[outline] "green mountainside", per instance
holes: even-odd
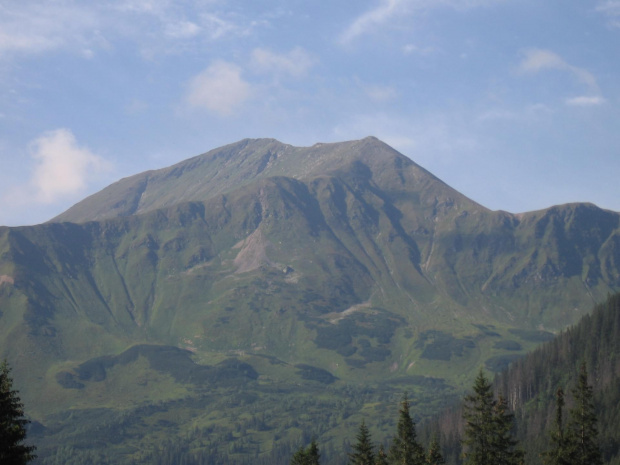
[[[323,444],[337,449],[366,413],[386,419],[376,427],[391,432],[392,402],[408,389],[420,414],[432,413],[466,388],[480,365],[496,371],[582,316],[596,302],[620,288],[620,214],[588,204],[570,204],[518,215],[490,211],[460,194],[405,157],[373,137],[357,141],[297,148],[271,140],[244,140],[167,168],[126,178],[83,201],[45,225],[0,229],[0,352],[12,364],[15,383],[36,426],[43,463],[70,463],[65,455],[96,463],[103,447],[116,464],[125,458],[148,464],[165,439],[180,438],[189,450],[226,458],[225,462],[259,456],[273,464],[306,434],[317,434]]]
[[[568,421],[570,409],[574,407],[572,391],[576,385],[581,365],[586,364],[589,384],[593,387],[594,396],[593,401],[597,415],[598,443],[604,462],[611,465],[620,464],[620,293],[608,296],[606,301],[594,307],[592,313],[586,315],[555,338],[518,360],[506,370],[495,377],[494,390],[507,398],[515,414],[516,424],[515,435],[526,452],[525,465],[542,465],[542,452],[551,449],[550,433],[554,428],[557,388],[563,388],[567,402],[563,412],[565,425]],[[449,464],[460,464],[461,447],[458,440],[462,435],[462,404],[446,410],[428,422],[424,431],[427,438],[435,431],[440,431],[444,448]]]

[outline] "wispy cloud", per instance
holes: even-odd
[[[218,61],[190,80],[186,101],[190,106],[204,108],[220,116],[230,116],[250,97],[252,92],[251,85],[243,79],[241,68],[234,64],[223,61]]]
[[[578,80],[587,85],[594,90],[598,90],[598,86],[597,81],[593,74],[583,68],[577,67],[569,64],[561,57],[552,51],[541,49],[530,49],[525,51],[524,57],[519,66],[519,70],[524,73],[537,73],[544,70],[553,69],[566,71],[574,75]]]
[[[579,96],[575,97],[566,99],[565,103],[570,106],[588,107],[589,106],[598,106],[602,105],[606,103],[605,99],[599,96]]]
[[[405,8],[410,2],[406,0],[382,0],[377,7],[364,13],[355,19],[344,32],[340,38],[342,43],[347,43],[351,41],[388,21]]]
[[[606,0],[598,3],[598,4],[595,10],[605,15],[608,19],[610,25],[614,27],[620,27],[620,0]]]
[[[340,41],[343,45],[349,43],[361,36],[379,29],[398,17],[407,17],[417,12],[438,8],[451,8],[457,10],[463,10],[492,4],[501,2],[506,0],[379,0],[379,4],[375,7],[361,14],[353,20],[340,36]]]
[[[27,54],[38,53],[69,46],[74,46],[77,42],[85,47],[91,40],[87,36],[92,34],[87,31],[98,30],[98,21],[93,11],[78,5],[68,5],[63,2],[39,2],[26,1],[22,2],[6,2],[0,5],[0,56],[7,54]]]
[[[180,41],[193,41],[197,48],[206,41],[217,40],[230,35],[242,36],[248,34],[256,24],[249,18],[244,19],[216,9],[216,2],[182,2],[163,0],[109,0],[105,2],[84,2],[77,0],[52,1],[44,0],[24,0],[17,2],[0,2],[0,56],[33,54],[55,50],[77,51],[91,57],[96,49],[110,46],[118,39],[128,40],[140,48],[146,49],[149,55],[163,51],[167,53],[185,49],[172,46]]]
[[[295,77],[300,77],[304,75],[315,65],[316,61],[310,54],[300,47],[296,47],[287,53],[279,54],[267,49],[261,48],[254,49],[252,53],[251,64],[257,71],[278,74],[286,74]]]

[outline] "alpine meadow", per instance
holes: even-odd
[[[165,168],[125,178],[84,199],[45,224],[0,228],[0,356],[10,365],[13,393],[18,393],[28,422],[26,444],[36,446],[36,465],[169,465],[322,463],[422,463],[481,464],[475,409],[488,412],[489,423],[500,429],[496,463],[542,464],[563,444],[572,454],[566,463],[578,463],[576,445],[557,438],[574,435],[578,408],[598,418],[599,430],[594,443],[602,463],[618,463],[618,425],[620,246],[620,214],[588,203],[571,203],[519,214],[491,210],[466,197],[378,138],[296,147],[271,139],[245,139]],[[566,398],[565,421],[558,422],[558,387]]]

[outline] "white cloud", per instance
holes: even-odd
[[[472,8],[488,5],[501,2],[506,0],[380,0],[378,6],[358,16],[345,30],[340,37],[340,42],[344,44],[348,43],[387,24],[400,17],[406,17],[416,12],[443,7],[451,8],[457,10],[466,10]]]
[[[554,69],[569,72],[580,81],[585,84],[593,91],[598,91],[598,84],[594,75],[585,69],[571,65],[565,61],[562,57],[551,51],[542,49],[529,49],[524,52],[524,57],[519,65],[519,71],[523,73],[534,74],[544,70]]]
[[[217,61],[191,80],[186,98],[187,103],[194,107],[201,107],[222,116],[232,115],[251,95],[252,91],[250,84],[241,77],[241,68],[229,62]]]
[[[600,1],[595,10],[605,15],[608,19],[611,26],[616,27],[620,27],[620,0],[608,0],[604,1]]]
[[[580,96],[571,98],[565,100],[566,104],[570,106],[578,106],[582,107],[591,106],[598,106],[602,105],[607,102],[605,99],[599,96]]]
[[[223,18],[213,13],[205,13],[201,15],[201,21],[203,28],[207,33],[210,39],[215,40],[230,35],[244,36],[248,34],[251,26],[244,27]]]
[[[31,194],[29,199],[37,203],[50,204],[63,198],[83,192],[87,185],[88,180],[95,174],[108,169],[108,163],[100,157],[94,154],[87,148],[79,145],[71,131],[67,129],[59,129],[45,133],[31,143],[31,156],[35,162],[35,166],[30,181]]]
[[[0,55],[11,53],[38,53],[76,44],[77,43],[83,44],[89,42],[86,38],[87,31],[97,29],[97,20],[92,11],[79,5],[67,5],[57,2],[43,2],[25,1],[23,2],[9,2],[0,6]]]
[[[548,50],[535,49],[531,49],[526,51],[523,59],[519,66],[520,71],[527,73],[535,73],[544,69],[566,69],[570,67],[560,56]]]
[[[287,74],[296,77],[300,77],[306,74],[311,67],[316,63],[315,59],[301,47],[296,47],[287,53],[279,54],[266,49],[260,48],[255,49],[252,53],[252,64],[254,68],[261,72],[266,72],[278,74]]]
[[[217,10],[215,1],[127,0],[108,0],[104,2],[86,2],[79,0],[50,1],[46,0],[22,0],[5,2],[0,1],[0,57],[40,53],[59,50],[79,53],[88,58],[92,57],[98,49],[110,47],[119,40],[129,41],[140,49],[146,57],[159,53],[178,53],[189,46],[200,47],[207,41],[213,41],[228,36],[246,36],[256,25],[253,19],[241,17],[234,12]],[[184,47],[178,47],[178,41],[184,41]]]
[[[409,3],[407,0],[382,0],[379,6],[357,17],[341,36],[341,42],[346,43],[351,41],[388,21],[392,18]]]

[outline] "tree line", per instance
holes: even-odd
[[[464,397],[462,414],[463,434],[459,441],[462,448],[459,464],[468,465],[524,465],[526,452],[514,435],[515,420],[505,396],[501,395],[495,398],[492,384],[481,369],[473,385],[472,392]],[[564,421],[564,391],[558,387],[556,398],[554,427],[547,435],[548,448],[539,455],[539,463],[546,465],[603,465],[598,443],[598,433],[592,387],[588,383],[587,372],[585,362],[581,367],[577,384],[572,391],[574,407],[570,410],[568,422]],[[405,394],[400,406],[397,430],[387,450],[383,444],[375,445],[365,420],[361,422],[352,451],[348,455],[348,465],[441,465],[446,464],[439,442],[438,432],[433,435],[428,448],[424,448],[418,437],[416,426],[410,412],[410,402]],[[307,447],[300,447],[291,458],[290,465],[320,465],[320,453],[317,440],[313,439]]]
[[[540,465],[541,455],[549,448],[549,432],[556,428],[557,401],[558,390],[561,386],[566,418],[574,407],[575,399],[570,389],[578,385],[583,363],[587,365],[587,375],[592,384],[592,396],[598,427],[598,443],[603,462],[612,465],[620,465],[620,293],[609,295],[605,302],[597,305],[575,325],[566,329],[555,338],[518,360],[512,363],[509,369],[497,375],[493,383],[494,391],[503,393],[515,417],[515,439],[528,446],[524,461],[525,465]],[[460,440],[463,433],[462,420],[462,405],[454,405],[422,425],[421,436],[428,439],[433,431],[440,431],[444,455],[449,465],[459,464],[462,447]],[[568,422],[563,418],[563,426],[568,428]]]

